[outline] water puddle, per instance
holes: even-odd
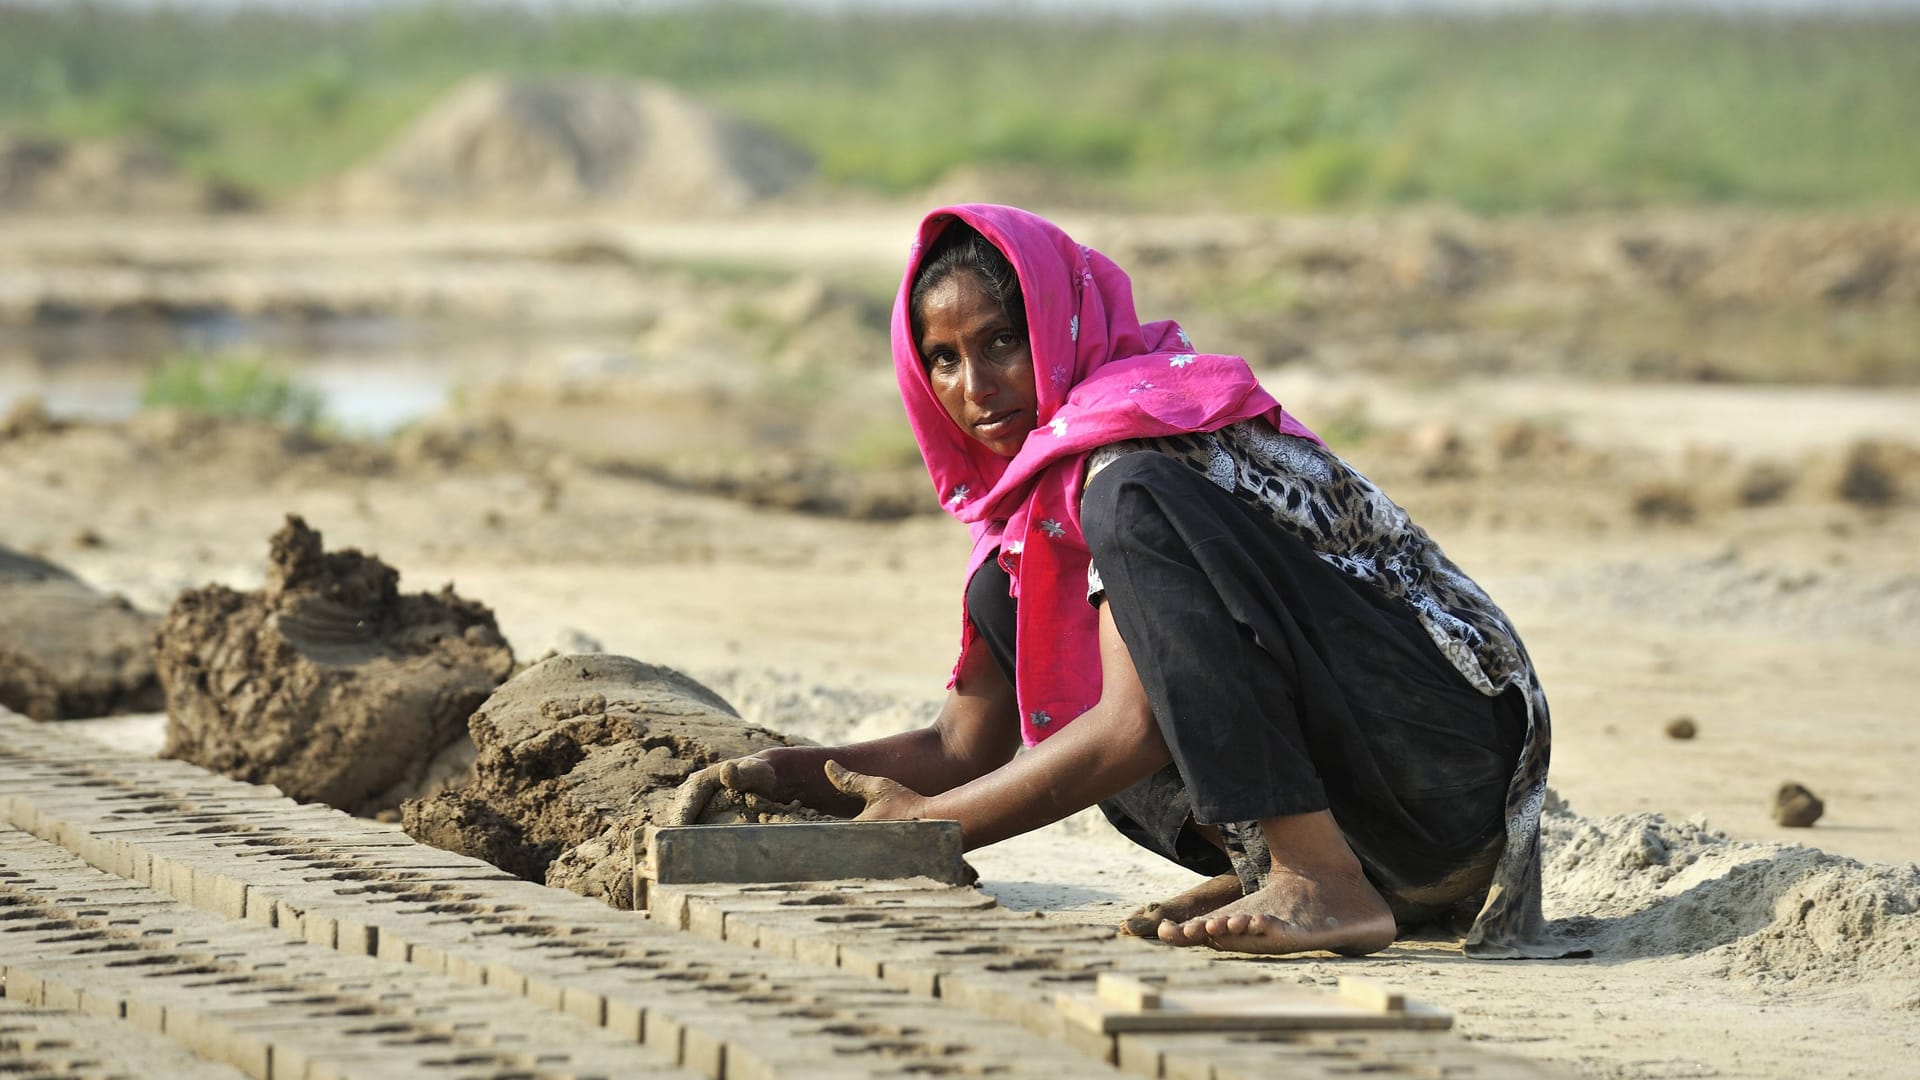
[[[324,422],[342,433],[372,436],[389,434],[445,409],[464,391],[554,356],[607,344],[562,340],[538,334],[500,334],[481,339],[453,327],[364,319],[294,324],[223,318],[190,323],[129,325],[91,324],[28,331],[0,328],[0,415],[24,398],[38,397],[55,418],[109,421],[126,419],[140,410],[143,383],[170,358],[184,356],[264,358],[322,396]]]

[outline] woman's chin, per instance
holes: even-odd
[[[997,456],[1010,459],[1017,456],[1031,430],[1017,433],[987,438],[975,437],[979,442]]]

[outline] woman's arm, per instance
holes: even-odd
[[[780,747],[716,765],[693,777],[681,801],[689,820],[697,815],[717,787],[752,792],[780,802],[797,802],[830,813],[852,816],[861,812],[864,802],[831,784],[823,767],[830,760],[867,775],[887,778],[915,791],[942,793],[980,777],[1007,763],[1020,747],[1018,713],[1014,688],[1008,683],[982,639],[976,638],[961,660],[955,683],[938,717],[930,726],[873,740],[836,747]]]
[[[1032,750],[971,781],[923,794],[909,783],[866,771],[833,751],[823,751],[843,768],[829,771],[839,790],[867,801],[861,819],[931,818],[960,820],[967,849],[979,847],[1049,824],[1121,791],[1161,768],[1171,759],[1128,651],[1116,628],[1108,605],[1102,605],[1099,620],[1103,676],[1102,697],[1097,705]]]

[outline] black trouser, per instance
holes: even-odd
[[[1125,455],[1098,473],[1083,496],[1082,522],[1117,628],[1126,642],[1173,760],[1168,768],[1101,805],[1118,829],[1143,846],[1204,874],[1236,869],[1249,890],[1263,881],[1269,866],[1258,820],[1329,809],[1370,877],[1386,894],[1434,898],[1427,888],[1454,879],[1499,849],[1507,785],[1525,737],[1524,703],[1515,691],[1491,698],[1476,692],[1442,655],[1408,606],[1334,569],[1257,507],[1168,456],[1144,451]],[[1011,680],[1015,621],[1005,572],[991,559],[968,586],[968,614]],[[1189,821],[1222,824],[1232,861],[1194,834]]]

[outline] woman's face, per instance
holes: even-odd
[[[917,347],[936,396],[959,428],[1001,457],[1013,457],[1037,425],[1037,398],[1029,342],[1015,327],[1002,306],[993,300],[976,273],[958,270],[926,294],[919,315],[923,333]]]

